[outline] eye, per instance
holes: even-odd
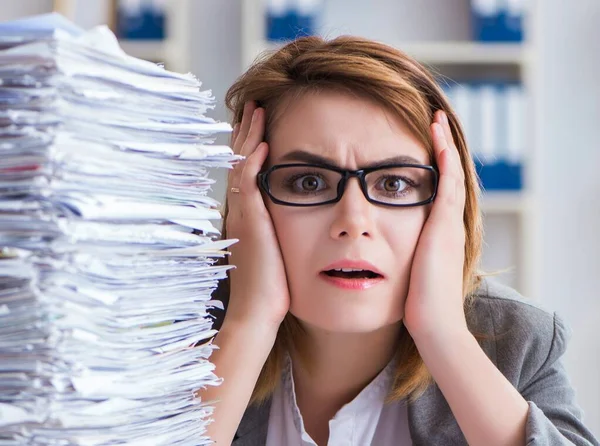
[[[380,180],[380,183],[378,189],[393,193],[401,192],[409,186],[408,183],[401,178],[396,176],[386,176]]]
[[[330,187],[333,184],[338,184],[340,175],[336,172],[330,171],[326,169],[308,165],[283,165],[274,170],[270,180],[271,192],[277,195],[284,201],[290,201],[292,194],[295,198],[302,197],[315,196],[335,192],[335,188]]]
[[[306,175],[296,179],[293,184],[295,189],[308,192],[313,192],[318,190],[323,187],[323,180],[313,175]]]
[[[383,180],[383,186],[386,191],[391,192],[396,192],[401,191],[405,186],[406,188],[406,183],[401,180],[400,178],[394,177],[388,177]]]

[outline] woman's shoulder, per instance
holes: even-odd
[[[484,278],[474,294],[474,298],[471,305],[467,311],[467,316],[470,326],[485,333],[510,337],[515,335],[523,341],[523,337],[546,338],[551,339],[556,335],[556,331],[569,331],[561,318],[554,312],[544,307],[543,303],[534,300],[523,296],[514,289],[504,285],[494,279]]]
[[[541,303],[522,296],[516,291],[492,279],[486,278],[475,292],[472,303],[467,311],[467,318],[471,332],[478,338],[482,347],[491,359],[513,384],[520,386],[525,385],[546,365],[553,364],[564,353],[570,334],[570,330],[561,318],[554,312],[547,310]]]

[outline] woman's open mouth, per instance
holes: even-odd
[[[323,272],[326,274],[333,277],[348,278],[374,278],[381,277],[381,275],[369,270],[345,268],[338,269],[334,269]]]
[[[320,272],[320,276],[329,283],[340,288],[356,290],[361,290],[369,288],[379,283],[385,279],[382,275],[370,270],[354,268],[340,268],[336,269],[332,269]]]

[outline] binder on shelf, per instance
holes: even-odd
[[[526,118],[526,101],[524,89],[521,84],[515,83],[506,86],[506,90],[504,96],[506,110],[504,114],[506,117],[506,146],[507,152],[505,155],[508,160],[515,163],[521,162],[525,148],[526,140],[525,122]]]
[[[467,83],[460,83],[451,88],[451,96],[454,108],[462,124],[466,139],[472,151],[475,145],[476,137],[475,130],[476,126],[474,120],[474,107],[472,107],[474,100],[474,91]]]
[[[289,31],[288,30],[290,17],[288,17],[290,10],[287,0],[268,0],[266,10],[267,16],[266,25],[267,27],[266,32],[266,36],[269,41],[279,41],[287,39],[289,35]]]
[[[266,24],[267,22],[266,36],[268,40],[276,42],[290,40],[304,36],[314,35],[316,31],[316,22],[322,0],[268,0],[266,9],[267,17]]]
[[[316,24],[319,11],[322,0],[295,0],[295,11],[297,19],[297,36],[303,36],[314,35],[316,32]]]
[[[519,191],[523,189],[522,178],[522,164],[510,162],[506,160],[499,160],[493,163],[485,164],[479,160],[475,159],[476,170],[481,182],[484,191]]]
[[[499,100],[500,92],[496,85],[492,84],[483,84],[478,87],[477,101],[479,108],[479,113],[475,113],[480,119],[480,137],[479,152],[481,160],[484,164],[489,164],[494,162],[500,151],[498,130],[499,128]]]
[[[522,85],[518,83],[494,82],[466,82],[444,88],[460,120],[484,190],[494,190],[513,191],[522,189],[523,163],[523,155],[525,148],[524,108],[525,104],[525,96]]]
[[[117,36],[122,39],[141,40],[161,40],[165,38],[165,4],[166,0],[118,0],[117,7]]]
[[[523,42],[524,2],[527,0],[471,0],[471,4],[473,25],[473,40],[483,42]]]

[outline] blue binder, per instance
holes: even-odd
[[[117,33],[119,38],[141,40],[161,40],[165,38],[165,11],[159,8],[151,1],[141,1],[138,8],[126,7],[126,0],[120,0],[117,19]]]
[[[493,13],[487,13],[483,14],[478,8],[472,7],[473,34],[473,40],[483,42],[523,42],[523,13],[512,13],[506,8],[496,8]]]
[[[468,105],[456,110],[463,125],[466,135],[470,138],[468,142],[473,158],[477,173],[485,190],[490,191],[513,191],[523,189],[523,170],[522,157],[510,155],[509,145],[511,140],[508,133],[516,130],[509,125],[509,110],[505,102],[498,103],[494,126],[496,127],[495,138],[496,142],[493,156],[483,156],[482,137],[482,122],[478,119],[471,119],[475,116],[481,118],[481,111],[476,104],[480,99],[478,95],[483,86],[489,87],[490,85],[505,99],[509,87],[514,87],[520,85],[510,82],[496,80],[492,81],[475,81],[460,83],[461,88],[468,88]],[[453,92],[454,86],[442,85],[451,102],[457,99]],[[470,116],[462,116],[461,113],[465,113]]]
[[[489,191],[499,190],[508,191],[514,191],[521,190],[523,186],[522,181],[522,163],[513,163],[503,160],[494,161],[494,163],[484,164],[478,160],[474,159],[476,170],[484,190]]]
[[[279,11],[274,12],[269,8],[267,8],[267,19],[266,38],[270,41],[282,41],[293,40],[299,37],[314,35],[315,31],[316,14],[317,14],[316,8],[312,10],[303,10],[297,6],[294,2],[289,2],[286,8],[285,12]]]

